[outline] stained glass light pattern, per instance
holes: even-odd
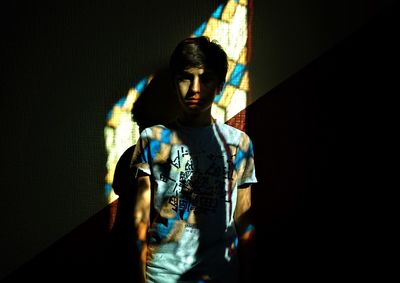
[[[247,67],[248,63],[247,55],[248,53],[248,12],[249,6],[247,0],[230,0],[225,4],[221,4],[212,14],[208,21],[201,23],[191,36],[199,36],[203,35],[207,36],[212,40],[216,40],[224,49],[228,56],[228,71],[225,84],[220,94],[216,96],[212,109],[212,116],[220,121],[225,122],[245,108],[247,104],[247,97],[249,89],[249,76]],[[151,74],[141,80],[132,88],[128,92],[127,96],[119,100],[112,108],[107,118],[107,124],[104,131],[107,155],[107,174],[105,178],[105,194],[110,204],[114,200],[118,197],[114,193],[111,186],[116,164],[119,158],[128,147],[136,143],[139,136],[139,129],[137,123],[131,119],[131,110],[136,100],[151,79]]]
[[[115,168],[118,160],[125,150],[131,145],[135,144],[139,136],[139,129],[138,125],[131,117],[131,112],[133,105],[143,90],[151,79],[151,75],[140,80],[135,86],[129,90],[127,96],[121,99],[116,103],[108,114],[107,121],[104,131],[105,142],[107,154],[107,160],[106,165],[107,173],[105,179],[105,193],[109,203],[115,200],[117,197],[112,189],[112,184]]]

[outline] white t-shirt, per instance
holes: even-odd
[[[159,125],[147,128],[142,132],[134,152],[131,164],[133,170],[140,170],[150,175],[154,182],[152,193],[152,205],[155,212],[148,235],[149,246],[147,264],[148,282],[198,282],[211,279],[223,282],[235,282],[238,278],[238,271],[236,254],[237,236],[233,217],[236,204],[238,186],[256,183],[252,142],[246,133],[228,125],[217,122],[208,127],[198,128],[187,127],[174,123],[167,126]]]

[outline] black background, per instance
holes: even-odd
[[[103,132],[107,113],[118,99],[126,95],[128,89],[144,76],[165,65],[175,44],[195,30],[201,22],[207,20],[221,1],[161,1],[150,0],[146,1],[35,1],[27,3],[17,2],[9,3],[1,9],[2,56],[1,101],[1,182],[1,258],[0,278],[26,261],[105,206],[104,183],[106,157]],[[371,20],[393,1],[291,1],[255,1],[252,28],[252,53],[250,65],[251,91],[252,100],[256,101],[310,62]],[[290,107],[283,103],[281,115],[305,111],[304,105],[322,104],[313,95],[309,104],[303,101]],[[261,180],[269,174],[275,174],[275,189],[288,180],[270,167],[258,171]],[[341,96],[341,100],[332,105],[340,107],[350,101],[353,107],[357,99],[346,100],[352,94],[337,88],[328,94]],[[285,210],[296,215],[297,203],[285,200]],[[386,48],[380,47],[379,54],[373,54],[372,66],[382,67],[376,63]],[[302,149],[294,148],[291,156],[306,156]],[[332,177],[317,170],[315,174],[321,179],[326,180]],[[294,133],[299,129],[298,123],[285,127]],[[258,199],[255,210],[259,213],[263,204]],[[351,108],[352,118],[357,116],[358,108]],[[337,141],[336,134],[326,138],[333,143]],[[250,116],[249,124],[259,125]],[[272,117],[264,116],[265,121],[273,121]],[[264,131],[255,126],[250,131]],[[363,79],[357,78],[357,83],[364,83]],[[268,114],[279,108],[270,108]],[[273,105],[262,101],[261,105]],[[306,198],[304,205],[312,198]],[[338,71],[347,63],[343,62]],[[354,130],[360,129],[355,123]],[[374,104],[369,100],[368,107]],[[328,151],[334,155],[337,151]],[[346,123],[344,118],[339,123]]]

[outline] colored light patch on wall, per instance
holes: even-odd
[[[248,0],[229,0],[225,4],[221,4],[212,12],[208,21],[202,22],[194,31],[190,36],[207,36],[212,40],[217,41],[227,53],[229,65],[225,84],[220,94],[216,96],[212,108],[212,114],[214,118],[222,122],[225,122],[244,109],[247,105],[249,88],[248,57],[249,48],[248,39],[249,35],[248,26],[248,20],[249,8],[253,6],[248,4]],[[110,204],[117,198],[111,187],[116,164],[123,152],[137,141],[139,137],[139,128],[136,122],[132,119],[131,112],[133,105],[144,89],[152,78],[152,75],[148,75],[141,80],[133,87],[129,90],[126,96],[118,100],[106,116],[107,121],[104,130],[104,134],[107,157],[106,167],[107,171],[105,178],[104,192]]]
[[[229,79],[229,83],[234,86],[237,87],[239,86],[240,82],[245,70],[245,66],[241,64],[237,64],[231,74],[231,75]]]

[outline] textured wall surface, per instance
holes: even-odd
[[[1,11],[1,28],[3,39],[1,52],[3,73],[0,98],[3,115],[0,123],[2,138],[0,142],[2,151],[0,177],[2,182],[0,247],[1,252],[0,279],[12,271],[106,206],[106,200],[103,193],[105,154],[103,127],[109,107],[144,75],[164,66],[172,49],[178,41],[192,32],[223,1],[182,1],[121,1],[117,3],[106,1],[44,1],[20,5],[14,3]],[[250,71],[253,100],[257,100],[280,83],[369,21],[392,1],[343,1],[289,1],[254,1],[251,66]]]

